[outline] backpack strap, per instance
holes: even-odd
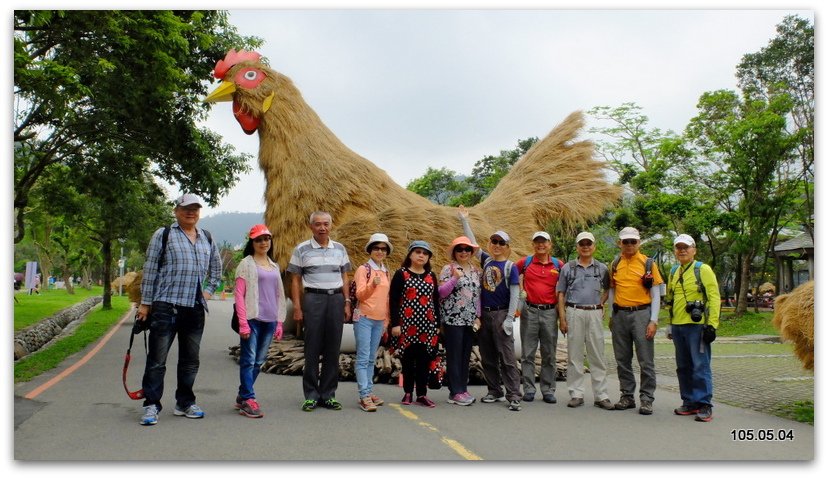
[[[165,262],[167,246],[171,228],[168,224],[164,229],[162,233],[162,239],[161,250],[158,262],[157,272],[160,272]]]
[[[521,273],[525,274],[526,269],[527,270],[533,259],[533,255],[530,255],[525,258],[523,266]]]

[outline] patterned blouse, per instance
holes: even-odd
[[[455,262],[443,266],[439,279],[444,284],[440,287],[441,295],[441,312],[445,323],[454,326],[473,326],[475,320],[480,314],[481,271],[476,268],[466,271],[462,277],[458,279],[453,278],[454,274]]]
[[[425,345],[430,356],[436,354],[438,347],[438,330],[440,323],[440,309],[435,305],[439,303],[437,276],[432,272],[420,274],[414,272],[407,268],[401,268],[395,272],[391,282],[390,294],[391,322],[392,327],[401,326],[401,332],[399,348],[404,351],[411,344],[421,344]]]

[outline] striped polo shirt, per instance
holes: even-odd
[[[286,271],[301,276],[304,287],[323,289],[333,289],[343,287],[342,274],[351,270],[351,266],[346,249],[342,244],[332,240],[328,241],[327,247],[323,247],[312,238],[297,245],[292,255]]]

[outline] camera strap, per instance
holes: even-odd
[[[144,392],[142,388],[136,391],[130,391],[126,385],[128,367],[131,360],[131,350],[136,333],[131,330],[129,344],[125,357],[122,374],[122,379],[124,388],[129,398],[133,400],[139,400],[144,398]],[[143,329],[143,338],[145,351],[148,357],[147,336],[146,329]]]

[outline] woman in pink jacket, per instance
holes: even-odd
[[[267,355],[273,337],[281,341],[286,313],[286,301],[279,266],[271,259],[272,249],[272,235],[264,224],[257,224],[251,228],[248,240],[244,250],[244,257],[237,267],[234,294],[236,312],[239,319],[240,353],[239,363],[240,371],[240,384],[234,407],[242,414],[251,418],[260,418],[264,415],[257,403],[253,386]]]

